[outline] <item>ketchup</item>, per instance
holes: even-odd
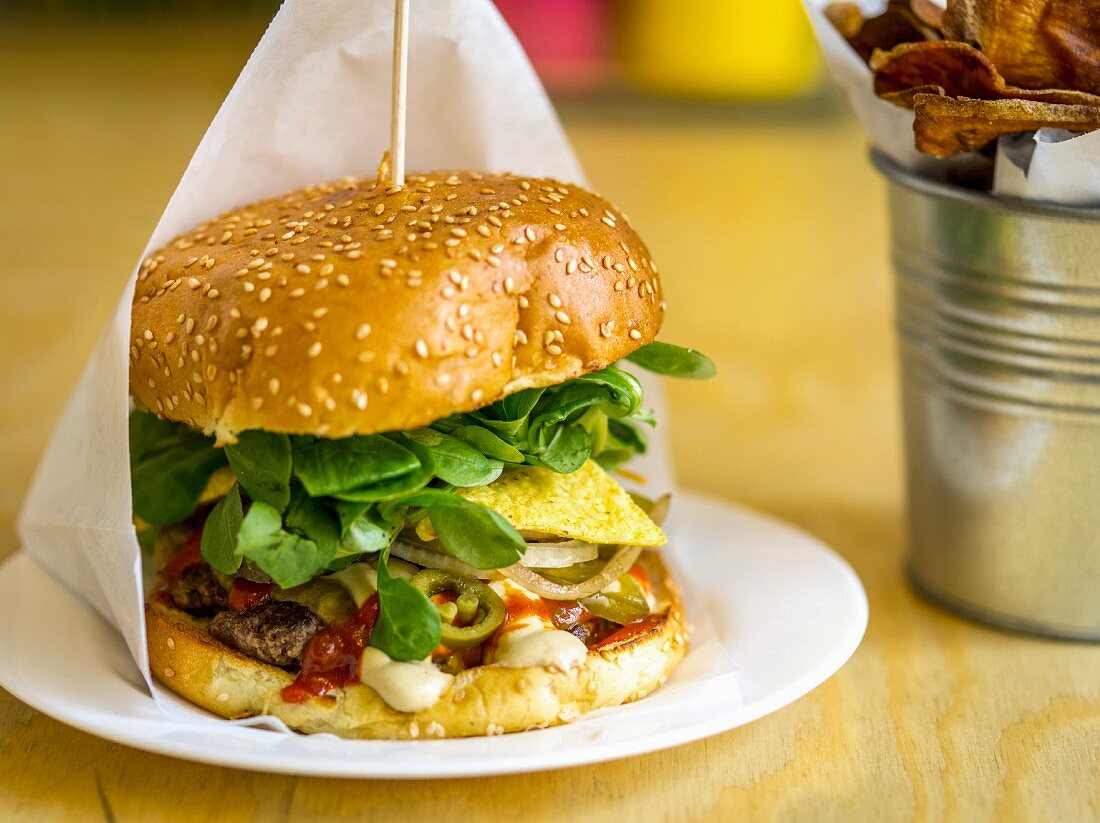
[[[367,645],[379,613],[378,597],[376,593],[366,600],[355,616],[343,622],[330,625],[320,630],[307,645],[299,674],[294,682],[282,690],[283,700],[289,703],[301,703],[312,697],[321,696],[334,689],[341,688],[358,680],[358,667],[360,656]]]
[[[591,648],[599,648],[616,643],[625,641],[646,633],[652,629],[660,625],[665,616],[664,614],[651,614],[623,626],[616,631],[594,644]]]
[[[236,611],[243,611],[260,604],[267,600],[276,585],[269,583],[257,583],[237,576],[233,581],[228,597],[230,608]]]
[[[177,551],[166,563],[161,573],[164,579],[166,589],[170,590],[187,568],[207,563],[201,555],[201,546],[202,528],[194,532],[182,548]]]
[[[640,563],[636,563],[629,568],[627,573],[642,587],[644,591],[649,592],[653,589],[652,581],[644,567]]]
[[[595,619],[595,616],[577,601],[552,601],[545,598],[534,600],[520,594],[510,593],[505,596],[506,619],[500,631],[505,632],[516,626],[515,620],[528,616],[536,616],[551,623],[557,629],[567,630],[575,625]]]

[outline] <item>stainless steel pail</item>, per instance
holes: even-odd
[[[873,162],[888,179],[908,484],[910,577],[917,588],[941,604],[980,620],[1012,629],[1100,642],[1100,209],[1080,209],[1006,200],[921,179],[876,153]]]

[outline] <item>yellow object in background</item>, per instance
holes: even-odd
[[[799,0],[622,0],[616,5],[624,76],[631,84],[649,91],[693,97],[739,99],[760,99],[788,97],[805,91],[817,74],[816,50]]]

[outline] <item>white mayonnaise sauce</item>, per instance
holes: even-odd
[[[519,668],[530,666],[541,666],[565,671],[581,665],[587,657],[588,649],[580,639],[567,632],[547,627],[536,617],[528,617],[516,621],[515,627],[503,634],[495,651],[495,663],[504,667]]]
[[[416,712],[432,706],[452,683],[454,677],[439,670],[431,662],[430,658],[415,663],[394,661],[383,652],[373,647],[367,647],[361,655],[359,669],[360,681],[375,690],[385,703],[397,711]]]

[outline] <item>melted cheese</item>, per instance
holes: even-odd
[[[495,664],[511,668],[538,666],[565,671],[580,666],[586,658],[588,649],[581,640],[568,632],[546,627],[543,621],[536,617],[528,617],[515,621],[514,627],[502,635],[495,651]]]
[[[394,661],[383,652],[372,647],[367,647],[360,658],[359,673],[360,681],[375,690],[385,703],[396,710],[403,712],[417,712],[433,705],[454,680],[453,675],[442,672],[431,663],[430,658],[416,663]]]

